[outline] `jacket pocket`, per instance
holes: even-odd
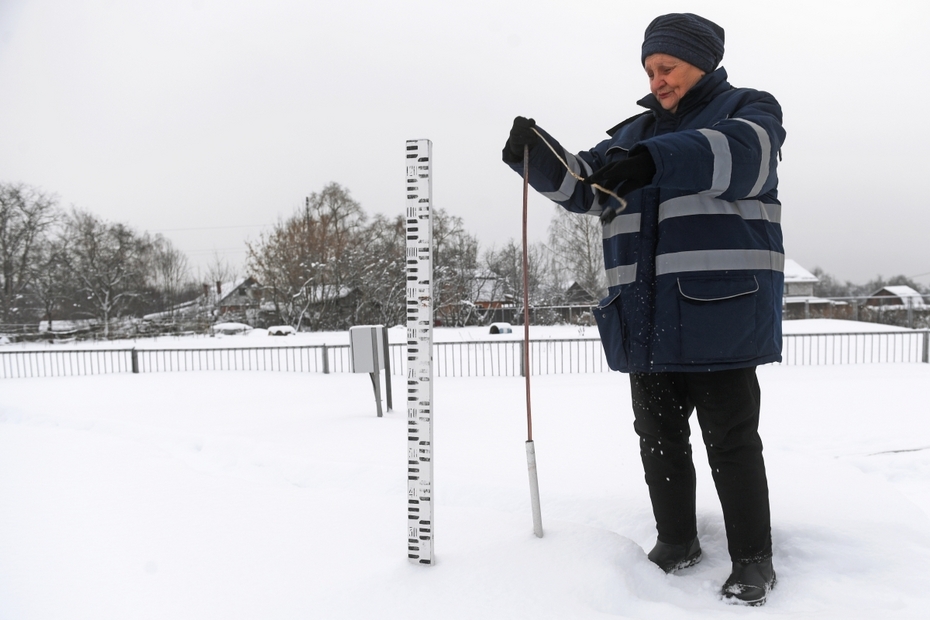
[[[611,370],[624,371],[628,369],[628,355],[625,349],[625,339],[623,333],[623,323],[621,315],[620,301],[619,295],[604,300],[593,310],[608,365]]]
[[[739,361],[754,358],[757,352],[756,331],[756,307],[759,284],[755,276],[742,275],[707,278],[678,278],[681,355],[686,362],[720,362]]]

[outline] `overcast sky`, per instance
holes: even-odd
[[[572,151],[600,142],[606,129],[640,110],[634,102],[649,91],[639,57],[643,31],[654,16],[669,12],[696,12],[726,28],[725,66],[732,84],[770,91],[782,104],[787,137],[779,170],[786,254],[810,270],[818,266],[840,278],[862,283],[876,276],[904,274],[930,284],[930,205],[926,197],[930,166],[930,116],[925,109],[930,89],[930,11],[926,2],[894,0],[866,3],[783,0],[774,4],[744,1],[630,2],[599,0],[337,1],[213,0],[0,0],[0,182],[23,182],[58,195],[63,207],[77,206],[110,220],[166,235],[201,268],[217,255],[241,265],[246,243],[302,205],[305,197],[334,181],[346,186],[368,213],[399,214],[404,210],[404,140],[426,137],[434,142],[434,204],[458,215],[486,249],[521,236],[521,179],[499,160],[514,115],[532,116]],[[551,204],[537,196],[531,201],[530,239],[542,242],[552,214]]]

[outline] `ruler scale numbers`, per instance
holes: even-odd
[[[434,563],[433,550],[434,534],[433,503],[432,353],[433,303],[432,299],[431,142],[427,140],[407,140],[406,145],[406,280],[407,350],[407,384],[408,536],[408,558],[411,563],[429,565]]]

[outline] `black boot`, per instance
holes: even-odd
[[[694,565],[701,560],[701,548],[697,536],[692,541],[682,544],[673,544],[657,541],[654,547],[648,554],[648,559],[658,566],[667,573],[673,572]]]
[[[722,587],[721,594],[727,602],[756,606],[762,606],[766,601],[767,595],[776,583],[776,576],[772,563],[772,558],[770,557],[758,562],[733,562],[731,574]]]

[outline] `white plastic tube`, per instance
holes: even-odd
[[[534,441],[527,441],[526,446],[530,491],[530,495],[532,507],[534,534],[539,538],[543,537],[543,529],[541,515],[535,450]]]

